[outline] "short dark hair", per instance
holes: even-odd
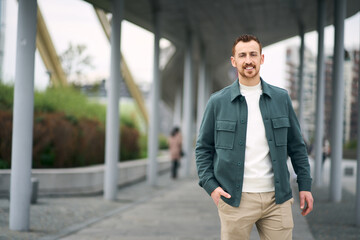
[[[179,132],[180,132],[180,128],[176,126],[174,127],[173,128],[171,131],[170,135],[173,137]]]
[[[256,36],[248,34],[244,34],[244,35],[239,36],[234,42],[232,49],[232,56],[236,55],[235,54],[235,46],[240,42],[249,42],[253,40],[257,42],[259,45],[260,49],[260,53],[262,53],[262,46],[259,40]]]

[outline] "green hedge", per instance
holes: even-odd
[[[49,88],[43,92],[35,92],[34,99],[34,107],[33,164],[33,168],[70,167],[85,166],[104,162],[105,125],[106,117],[106,106],[91,101],[84,95],[77,90],[72,88]],[[120,126],[121,130],[120,139],[120,158],[122,161],[137,159],[146,156],[146,147],[147,141],[143,141],[144,137],[139,130],[139,121],[133,104],[126,104],[120,108],[121,112]],[[11,164],[12,109],[14,87],[0,83],[0,168],[9,168]]]

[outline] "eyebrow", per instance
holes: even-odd
[[[248,53],[252,54],[254,53],[258,54],[258,52],[256,51],[251,51]],[[242,54],[246,54],[247,52],[239,52],[238,55]]]

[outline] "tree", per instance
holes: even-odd
[[[70,42],[68,47],[59,57],[63,67],[65,73],[67,77],[70,82],[78,83],[79,84],[87,80],[87,75],[86,77],[85,71],[94,67],[92,63],[92,56],[88,55],[86,51],[87,47],[83,44],[79,44],[75,45]]]

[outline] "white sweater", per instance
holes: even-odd
[[[259,81],[259,84],[255,86],[247,86],[240,84],[240,89],[241,93],[245,98],[247,103],[248,111],[245,158],[244,179],[242,192],[269,192],[274,191],[274,176],[269,151],[269,147],[265,133],[265,129],[262,118],[259,105],[260,97],[262,93],[261,84]]]

